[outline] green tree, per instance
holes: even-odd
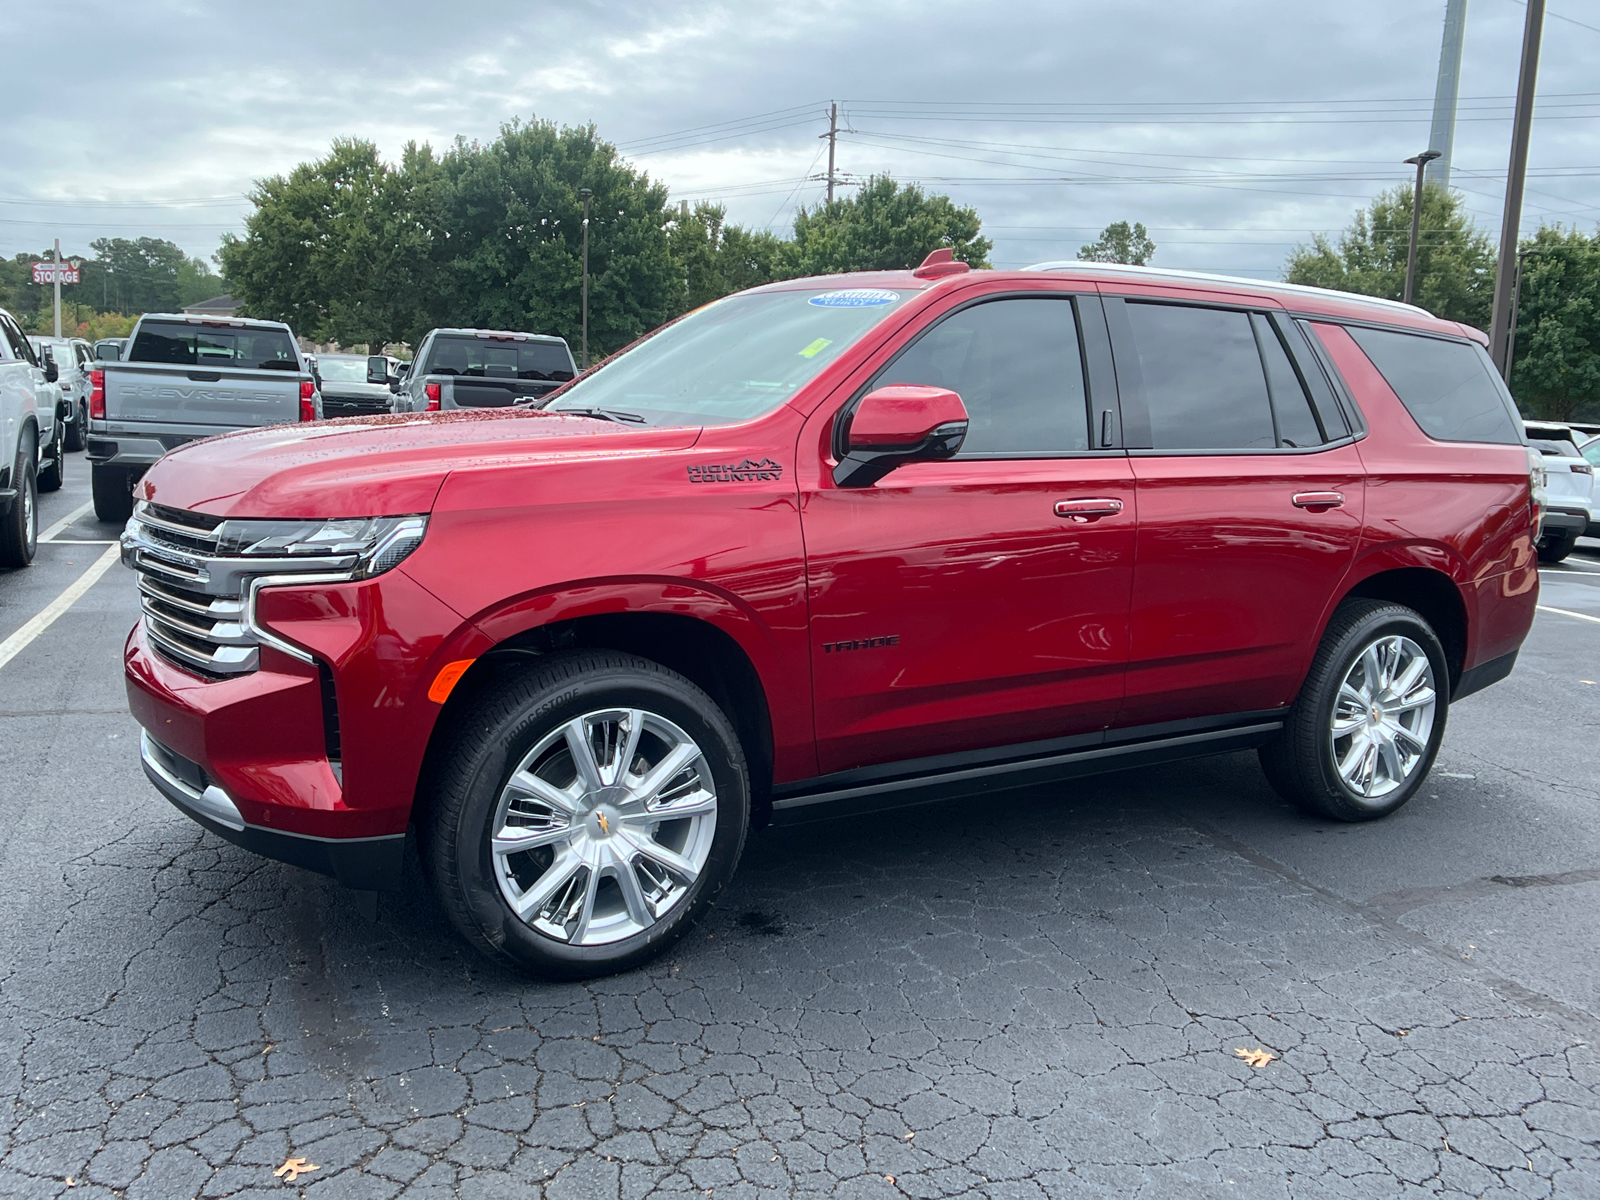
[[[669,249],[684,274],[685,310],[695,308],[725,295],[773,281],[782,242],[772,234],[725,223],[726,211],[723,205],[701,202],[690,211],[685,204],[669,230]]]
[[[1082,260],[1144,266],[1153,257],[1156,247],[1143,224],[1137,222],[1131,225],[1126,221],[1117,221],[1105,227],[1095,242],[1080,247],[1076,258]]]
[[[1521,243],[1526,256],[1518,315],[1512,390],[1522,410],[1529,415],[1560,421],[1600,416],[1600,229],[1593,235],[1546,226]]]
[[[1321,233],[1291,253],[1284,267],[1286,281],[1398,300],[1402,297],[1410,234],[1414,188],[1404,184],[1378,195],[1365,210],[1359,211],[1335,243]],[[1490,317],[1496,257],[1490,240],[1466,215],[1457,196],[1436,185],[1424,186],[1415,301],[1439,317],[1486,329]]]
[[[981,222],[974,208],[955,205],[947,195],[927,196],[917,184],[901,185],[887,175],[871,177],[856,195],[807,209],[803,206],[795,216],[793,240],[779,244],[776,264],[779,278],[878,270],[898,270],[916,267],[933,249],[951,247],[955,258],[977,268],[987,267],[992,241],[980,236]]]

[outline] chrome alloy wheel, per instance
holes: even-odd
[[[716,831],[717,797],[712,772],[699,746],[681,728],[655,713],[634,709],[609,709],[584,714],[552,730],[524,756],[500,794],[491,826],[491,853],[501,893],[514,912],[535,931],[566,944],[592,946],[616,942],[649,928],[684,901],[709,857]]]
[[[1437,697],[1433,666],[1423,647],[1403,635],[1388,635],[1368,645],[1347,672],[1339,688],[1331,719],[1331,748],[1334,767],[1345,784],[1356,796],[1378,800],[1406,783],[1425,758],[1434,725]]]
[[[24,506],[24,535],[27,552],[30,557],[36,550],[39,531],[35,491],[37,486],[31,481],[25,479],[22,491],[22,502]]]

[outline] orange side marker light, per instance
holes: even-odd
[[[474,663],[476,659],[467,659],[452,662],[444,666],[437,675],[428,692],[428,698],[439,705],[444,703],[461,677]]]

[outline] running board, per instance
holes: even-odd
[[[772,824],[778,825],[881,810],[1045,784],[1066,779],[1259,746],[1283,728],[1283,719],[1272,719],[1244,725],[1206,731],[944,771],[907,778],[790,794],[774,799]]]

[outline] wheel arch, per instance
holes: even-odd
[[[1376,569],[1350,585],[1334,607],[1356,598],[1380,600],[1404,605],[1417,611],[1435,631],[1444,650],[1453,693],[1464,671],[1471,627],[1468,607],[1461,588],[1450,574],[1436,566],[1375,564]]]

